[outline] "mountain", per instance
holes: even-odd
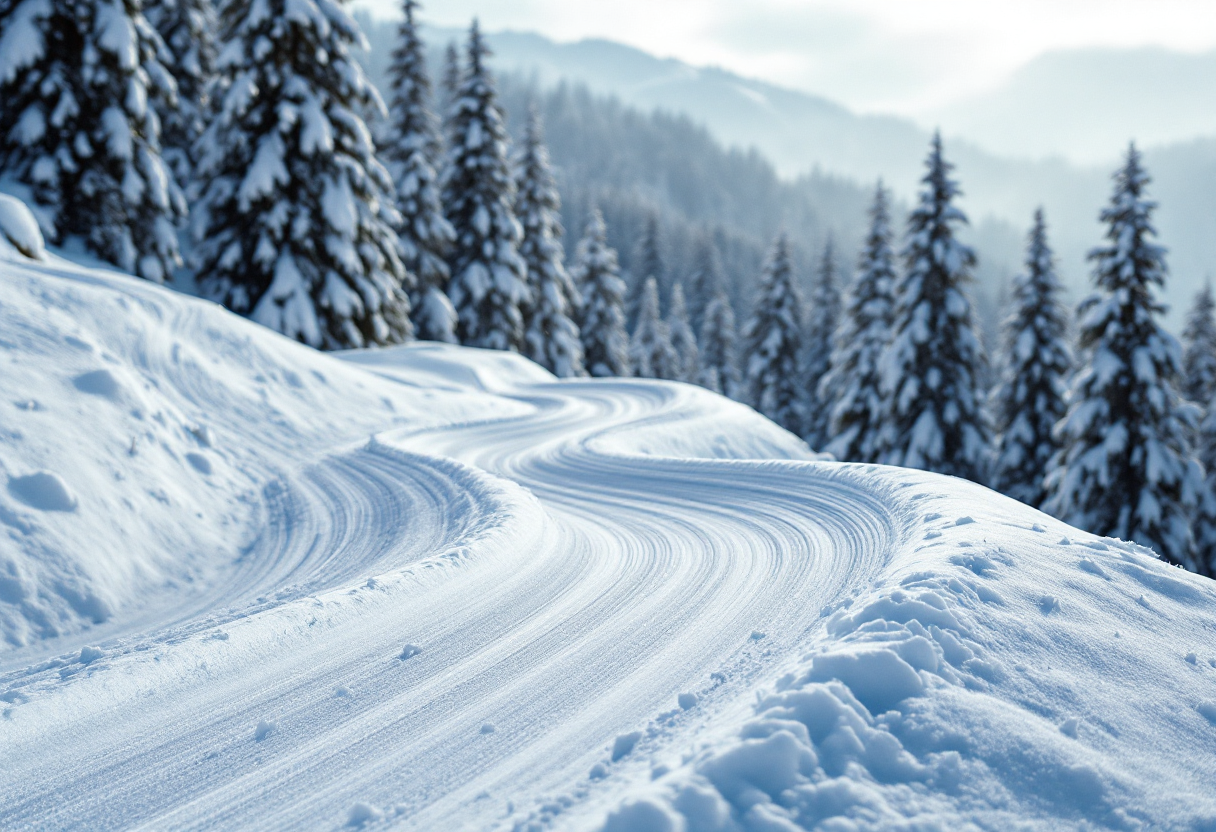
[[[1031,60],[997,88],[952,104],[931,116],[951,133],[967,136],[992,152],[1012,157],[1033,158],[1061,156],[1080,163],[1109,165],[1120,143],[1134,138],[1145,147],[1156,147],[1216,135],[1216,50],[1191,55],[1157,48],[1132,49],[1082,49],[1053,51]]]
[[[867,187],[880,177],[906,201],[917,189],[930,133],[911,120],[892,116],[859,115],[825,98],[783,88],[714,68],[697,68],[673,59],[660,59],[632,47],[597,39],[560,44],[537,34],[505,31],[488,35],[498,71],[543,90],[574,83],[638,109],[686,116],[728,148],[756,149],[787,182],[810,172]],[[1037,159],[998,155],[948,129],[945,148],[964,190],[962,205],[976,225],[971,240],[980,248],[983,277],[992,292],[1021,266],[1021,238],[1036,207],[1045,207],[1062,277],[1076,299],[1089,290],[1089,267],[1084,255],[1102,240],[1097,215],[1108,199],[1115,161],[1100,165],[1076,165],[1061,157]],[[1206,277],[1216,273],[1216,212],[1212,208],[1216,191],[1216,136],[1147,149],[1146,164],[1155,181],[1151,191],[1160,204],[1157,220],[1162,243],[1170,250],[1171,279],[1163,296],[1173,324],[1180,322],[1181,313]],[[382,77],[395,37],[395,24],[360,15],[372,45],[368,61],[373,78]],[[465,37],[463,30],[432,28],[425,31],[437,60],[442,46]],[[1127,140],[1122,131],[1110,140],[1110,158],[1117,159]]]

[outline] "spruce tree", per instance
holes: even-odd
[[[638,241],[632,267],[629,273],[630,280],[626,303],[626,312],[630,331],[635,331],[646,280],[653,277],[660,286],[665,282],[666,271],[662,250],[661,233],[657,214],[652,212],[647,217]]]
[[[657,281],[651,276],[644,284],[639,306],[638,320],[630,346],[631,357],[635,376],[642,378],[677,380],[681,361],[671,342],[669,327],[660,315]]]
[[[803,377],[806,421],[803,434],[811,447],[820,448],[830,439],[829,431],[833,401],[821,397],[821,382],[830,369],[835,333],[842,314],[842,304],[837,266],[833,244],[830,237],[825,246],[813,286],[808,313],[808,322],[803,363]]]
[[[887,192],[879,182],[870,212],[869,229],[835,342],[829,371],[820,383],[820,398],[830,406],[829,440],[822,448],[842,461],[874,463],[879,459],[881,433],[885,408],[881,384],[880,363],[891,334],[896,276]]]
[[[1062,448],[1055,456],[1044,484],[1049,494],[1044,510],[1069,523],[1096,534],[1132,540],[1152,548],[1163,558],[1195,570],[1197,566],[1189,520],[1202,490],[1202,471],[1191,450],[1196,408],[1180,398],[1181,360],[1179,344],[1158,321],[1164,310],[1153,294],[1165,281],[1164,249],[1153,241],[1155,233],[1151,216],[1156,204],[1145,196],[1149,178],[1133,145],[1116,176],[1112,201],[1101,213],[1108,243],[1090,251],[1097,291],[1078,306],[1078,322],[1081,369],[1071,382],[1067,415],[1057,429]]]
[[[673,286],[667,322],[671,337],[671,342],[678,358],[678,369],[675,379],[696,384],[700,374],[700,370],[697,340],[688,318],[686,303],[682,284],[678,282]]]
[[[738,398],[740,394],[737,364],[736,327],[734,311],[726,294],[720,291],[710,301],[706,307],[699,340],[701,365],[699,383],[704,387],[732,398]]]
[[[594,209],[583,236],[576,248],[571,274],[581,297],[580,331],[583,347],[585,365],[590,375],[597,377],[630,376],[629,338],[625,328],[624,300],[626,285],[619,275],[616,251],[607,245],[605,224],[600,210]]]
[[[981,378],[984,359],[981,344],[973,328],[970,303],[964,291],[975,263],[974,252],[955,238],[955,229],[968,221],[953,202],[960,193],[942,153],[940,135],[934,136],[918,203],[909,216],[906,245],[902,253],[906,269],[897,284],[891,340],[881,362],[886,406],[880,460],[888,464],[928,470],[983,482],[987,479],[990,452],[989,435]]]
[[[695,332],[700,333],[704,325],[706,310],[710,303],[721,293],[725,291],[726,283],[717,249],[712,236],[708,231],[703,231],[698,237],[693,256],[693,266],[688,282],[688,301],[690,320]]]
[[[162,283],[180,262],[176,226],[187,210],[181,193],[161,156],[159,107],[167,111],[176,106],[177,94],[172,75],[159,61],[165,45],[141,13],[139,0],[0,0],[0,176],[23,188],[50,242],[79,238],[94,255],[126,271]]]
[[[1058,447],[1052,428],[1064,416],[1067,381],[1072,366],[1068,313],[1060,302],[1061,289],[1048,242],[1043,211],[1037,210],[1029,237],[1025,271],[1014,280],[1011,314],[1004,326],[1004,378],[994,394],[995,421],[999,434],[993,480],[995,489],[1036,508],[1044,502],[1043,475]]]
[[[486,63],[490,53],[475,20],[470,30],[466,66],[458,96],[450,111],[450,150],[443,178],[443,201],[456,236],[451,258],[452,278],[449,294],[458,315],[458,339],[467,346],[522,352],[524,345],[523,307],[529,300],[525,265],[517,250],[524,235],[514,212],[515,186],[508,159],[508,139],[492,76]]]
[[[443,116],[442,123],[446,126],[449,122],[452,106],[459,96],[463,75],[460,63],[459,49],[454,41],[449,41],[444,51],[444,65],[441,83],[440,111]]]
[[[1189,400],[1204,408],[1208,406],[1216,392],[1216,308],[1210,282],[1196,296],[1194,304],[1188,314],[1183,334],[1183,378],[1182,393]]]
[[[743,330],[743,337],[746,360],[744,381],[750,403],[761,413],[790,432],[800,433],[803,425],[801,366],[803,315],[801,301],[794,284],[787,238],[782,233],[777,239],[761,274],[755,307]]]
[[[310,0],[268,0],[256,4],[227,3],[221,14],[222,49],[218,64],[222,84],[214,118],[200,142],[199,178],[202,186],[195,255],[202,294],[287,336],[320,348],[336,349],[398,343],[412,336],[409,302],[402,284],[408,274],[398,257],[391,177],[377,158],[363,116],[383,113],[384,105],[351,53],[365,43],[355,21],[335,3]]]
[[[436,167],[443,156],[437,121],[431,109],[432,89],[425,63],[425,45],[419,35],[414,13],[420,5],[414,0],[404,0],[398,43],[389,68],[392,91],[388,138],[382,150],[396,188],[396,203],[401,219],[398,227],[399,251],[404,266],[415,276],[410,299],[416,336],[420,339],[456,343],[456,313],[448,297],[450,274],[446,258],[456,235],[445,216],[441,204]]]
[[[1195,571],[1210,577],[1216,577],[1216,410],[1209,401],[1196,438],[1197,459],[1206,474],[1197,499],[1192,525],[1195,550]]]
[[[144,4],[144,13],[164,42],[169,60],[166,66],[175,79],[178,93],[176,105],[160,108],[162,127],[162,156],[173,172],[180,187],[188,193],[192,188],[196,155],[196,144],[205,129],[210,113],[209,87],[215,77],[217,54],[216,36],[217,16],[212,0],[158,0]]]
[[[573,282],[564,265],[564,253],[561,240],[564,233],[560,220],[561,203],[543,138],[543,132],[539,114],[533,109],[530,114],[525,140],[518,165],[518,190],[516,213],[522,225],[524,235],[519,252],[526,266],[530,300],[524,308],[526,355],[559,377],[585,376],[579,330],[574,320],[579,302]]]

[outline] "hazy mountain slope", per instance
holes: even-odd
[[[692,67],[675,60],[656,58],[629,46],[593,40],[560,45],[537,34],[506,32],[489,35],[498,67],[545,87],[564,81],[586,85],[591,91],[618,97],[625,105],[686,115],[726,146],[755,147],[787,179],[815,169],[865,185],[881,176],[903,198],[908,199],[917,187],[929,134],[908,119],[857,115],[826,99],[738,76],[720,69]],[[1020,266],[1019,240],[1036,206],[1045,206],[1063,277],[1076,295],[1088,290],[1089,269],[1084,254],[1101,240],[1097,214],[1108,198],[1111,164],[1083,168],[1060,159],[1034,161],[997,156],[947,130],[947,151],[964,189],[963,207],[979,227],[990,217],[995,221],[975,230],[982,264],[981,281],[996,291],[994,284]],[[1216,137],[1149,150],[1145,162],[1156,180],[1152,193],[1162,205],[1157,219],[1162,242],[1170,249],[1171,281],[1164,296],[1174,321],[1208,273],[1216,273],[1216,216],[1210,208],[1216,188]],[[373,77],[380,77],[395,36],[392,23],[363,18],[373,47],[369,62]],[[464,36],[460,30],[430,29],[427,36],[437,47]],[[1109,157],[1116,158],[1129,138],[1121,132],[1111,137]],[[824,215],[839,217],[846,212],[828,209]],[[583,159],[594,168],[601,160]]]
[[[1185,54],[1158,48],[1133,49],[1083,49],[1049,52],[1027,63],[998,88],[953,104],[933,115],[949,132],[964,135],[996,153],[1025,158],[1062,155],[1078,163],[1108,164],[1120,142],[1133,138],[1146,146],[1166,145],[1216,135],[1216,50],[1198,54]]]

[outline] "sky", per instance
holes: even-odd
[[[1216,48],[1216,0],[745,0],[430,0],[421,11],[425,21],[442,26],[463,26],[476,15],[487,30],[509,29],[538,32],[561,42],[596,36],[625,43],[662,57],[674,57],[695,65],[718,65],[737,73],[832,98],[858,111],[924,115],[999,86],[1015,70],[1043,52],[1064,48],[1160,46],[1189,53]],[[383,16],[397,15],[398,0],[355,0],[353,5]]]

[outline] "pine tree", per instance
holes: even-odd
[[[756,305],[743,330],[744,347],[747,358],[745,377],[748,399],[759,412],[790,432],[799,433],[803,425],[803,419],[800,358],[802,350],[802,304],[794,285],[787,238],[783,233],[778,237],[760,278]]]
[[[1202,489],[1202,468],[1192,457],[1191,434],[1195,427],[1196,408],[1180,398],[1181,360],[1178,342],[1160,326],[1159,317],[1164,310],[1154,297],[1155,288],[1165,285],[1164,249],[1152,241],[1156,234],[1150,217],[1156,205],[1145,194],[1149,178],[1133,145],[1115,178],[1114,194],[1100,218],[1107,225],[1106,244],[1090,252],[1097,292],[1082,302],[1077,313],[1082,368],[1071,383],[1067,415],[1057,429],[1062,449],[1056,454],[1044,483],[1049,495],[1044,509],[1068,523],[1097,534],[1133,540],[1154,549],[1161,557],[1192,569],[1197,567],[1189,521]]]
[[[626,288],[624,280],[620,278],[616,251],[607,245],[605,224],[600,210],[594,209],[583,236],[576,248],[572,276],[581,297],[581,318],[579,323],[586,368],[593,377],[630,376],[629,338],[625,328],[624,299]]]
[[[401,217],[399,228],[399,252],[404,265],[416,278],[411,295],[412,318],[418,339],[456,343],[456,313],[448,297],[450,274],[446,258],[456,235],[444,214],[440,199],[436,166],[442,154],[437,122],[431,108],[431,85],[425,63],[425,45],[419,35],[414,13],[420,6],[415,0],[404,0],[398,43],[389,70],[393,94],[389,121],[391,133],[382,151],[396,186],[397,207]]]
[[[459,49],[454,41],[449,41],[445,49],[444,58],[444,68],[441,82],[440,111],[443,115],[442,121],[446,125],[449,121],[451,108],[459,96],[463,75],[460,63]]]
[[[450,150],[443,178],[443,201],[456,234],[451,260],[452,272],[450,296],[458,315],[458,338],[467,346],[522,352],[524,345],[523,306],[529,301],[525,265],[517,250],[524,236],[514,213],[515,185],[508,161],[508,139],[492,76],[485,62],[490,53],[475,20],[470,31],[465,70],[458,97],[450,109]]]
[[[190,191],[193,183],[197,141],[204,131],[210,114],[209,87],[215,77],[217,54],[215,35],[218,23],[215,8],[211,0],[158,0],[144,5],[145,15],[163,40],[170,60],[166,67],[175,78],[178,93],[176,106],[160,107],[162,155],[183,191]]]
[[[1196,296],[1194,304],[1188,315],[1183,334],[1183,378],[1182,393],[1189,400],[1206,409],[1216,392],[1216,308],[1210,282]]]
[[[384,113],[384,104],[350,53],[365,42],[356,22],[329,0],[267,0],[255,4],[229,3],[222,8],[221,31],[225,46],[217,63],[221,79],[217,111],[199,145],[206,151],[198,162],[202,194],[196,228],[198,281],[204,295],[289,337],[326,349],[392,344],[412,337],[408,300],[401,282],[408,277],[397,252],[391,177],[378,160],[363,116]]]
[[[982,347],[972,325],[970,303],[962,287],[970,281],[975,259],[973,251],[955,238],[955,228],[968,222],[953,202],[959,191],[949,174],[952,167],[943,157],[940,136],[934,136],[919,201],[909,217],[907,239],[903,253],[905,272],[897,284],[892,327],[892,339],[882,359],[884,398],[886,403],[880,460],[888,464],[923,469],[985,482],[990,454],[989,433],[980,378],[984,359]]]
[[[665,282],[666,272],[662,249],[661,233],[657,214],[651,213],[647,218],[640,236],[634,258],[634,264],[629,273],[630,280],[626,303],[626,312],[630,331],[636,330],[645,281],[653,277],[660,286]]]
[[[78,237],[92,253],[126,271],[162,283],[180,262],[175,224],[185,215],[185,202],[161,155],[160,122],[154,104],[167,110],[176,106],[177,94],[172,76],[159,61],[165,45],[140,11],[139,0],[0,0],[0,175],[29,191],[24,195],[39,216],[45,236],[57,244]]]
[[[820,262],[812,292],[803,363],[803,382],[805,386],[805,415],[804,435],[811,447],[820,448],[830,439],[829,431],[833,401],[821,397],[821,382],[829,371],[836,329],[842,313],[842,304],[834,247],[829,237]]]
[[[994,394],[995,417],[999,434],[993,480],[995,489],[1036,508],[1044,502],[1043,475],[1059,446],[1053,436],[1053,427],[1065,414],[1065,397],[1073,359],[1068,345],[1069,329],[1068,314],[1060,302],[1061,289],[1048,243],[1043,211],[1037,210],[1029,237],[1025,272],[1015,279],[1012,298],[1013,310],[1004,327],[1004,379]]]
[[[516,213],[524,228],[520,252],[526,266],[530,298],[524,310],[526,355],[559,377],[572,377],[585,375],[579,330],[574,320],[579,302],[573,282],[564,265],[564,253],[561,240],[564,233],[560,220],[561,203],[544,142],[540,115],[533,109],[530,115],[525,141],[518,165],[518,191]]]
[[[669,327],[660,315],[657,282],[652,276],[645,281],[639,307],[638,320],[630,347],[631,357],[635,376],[642,378],[676,380],[680,367],[679,357],[671,343]]]
[[[710,303],[721,293],[725,291],[725,280],[719,255],[711,234],[703,231],[698,238],[693,256],[693,267],[688,281],[690,322],[696,332],[700,333],[704,325],[706,310]]]
[[[1199,492],[1192,525],[1195,550],[1195,570],[1210,577],[1216,577],[1216,410],[1210,402],[1202,419],[1196,440],[1197,459],[1206,473]]]
[[[891,333],[896,276],[887,192],[879,182],[870,212],[870,226],[860,259],[857,276],[851,288],[841,325],[836,337],[829,371],[821,382],[821,400],[830,404],[829,441],[822,448],[842,461],[877,463],[885,408],[881,384],[880,363]]]
[[[740,396],[736,349],[736,328],[734,311],[725,292],[720,292],[710,300],[706,308],[699,338],[701,365],[699,383],[706,388],[734,399]]]
[[[673,287],[667,322],[671,337],[671,342],[678,358],[678,368],[675,379],[695,384],[700,374],[698,346],[694,332],[689,321],[683,287],[678,281]]]

